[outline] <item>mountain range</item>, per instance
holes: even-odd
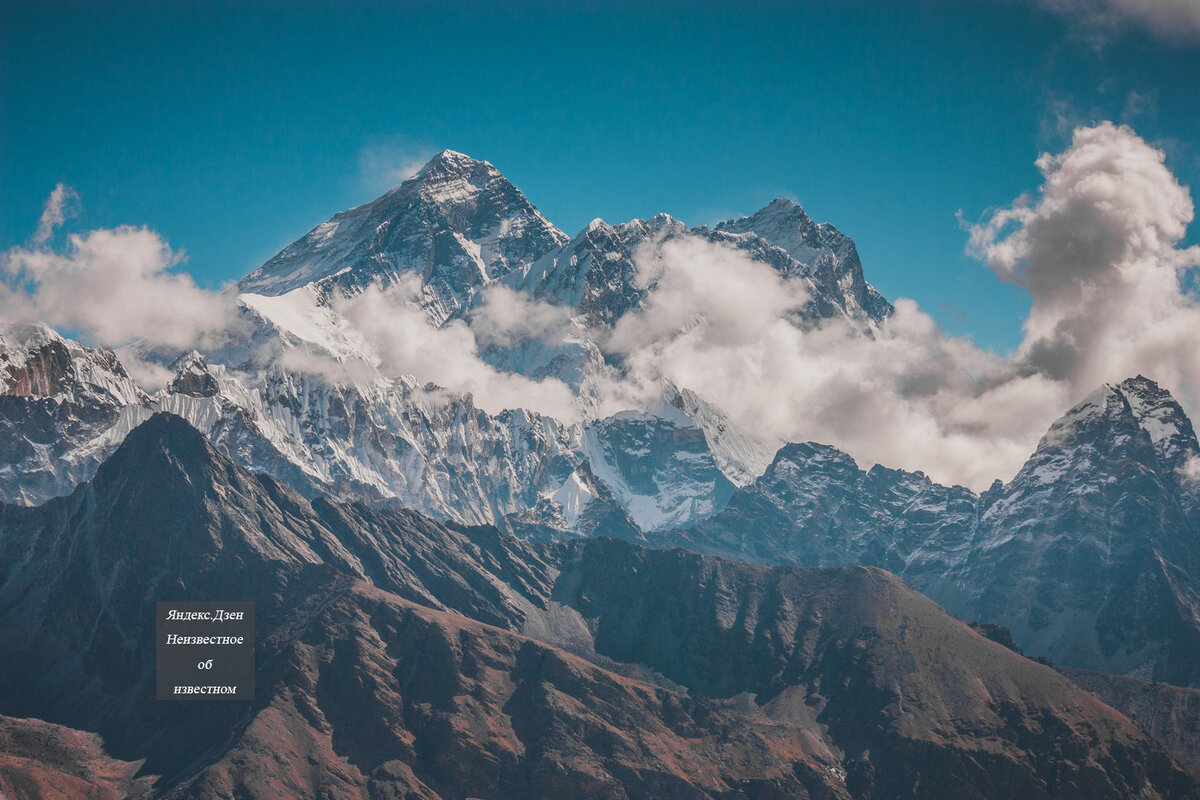
[[[794,323],[815,328],[834,321],[871,338],[895,311],[867,281],[852,239],[782,199],[747,217],[695,228],[665,215],[613,225],[596,219],[572,238],[555,227],[491,164],[444,150],[398,188],[319,225],[239,282],[234,320],[206,351],[166,352],[135,343],[118,354],[31,324],[0,327],[0,633],[0,768],[0,791],[50,797],[87,786],[99,796],[498,797],[1196,797],[1197,727],[1165,711],[1200,686],[1200,450],[1190,419],[1167,390],[1143,375],[1100,387],[1054,422],[1018,474],[980,493],[879,464],[866,469],[826,443],[762,441],[693,389],[663,381],[650,405],[611,412],[597,387],[630,368],[610,342],[623,317],[646,310],[656,249],[681,240],[737,250],[803,296]],[[210,704],[201,709],[150,700],[154,600],[253,599],[258,603],[259,695],[251,706]],[[358,329],[347,302],[378,295],[387,314],[416,313],[431,330],[476,332],[479,358],[499,375],[570,387],[575,406],[569,419],[526,408],[481,408],[480,398],[398,375]],[[486,336],[496,297],[555,320],[552,332],[526,323]],[[123,357],[157,364],[170,378],[158,388],[138,385]]]

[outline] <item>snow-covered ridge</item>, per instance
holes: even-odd
[[[497,522],[552,505],[550,516],[572,526],[599,504],[617,503],[644,529],[686,526],[720,509],[734,487],[746,485],[765,469],[780,442],[758,442],[688,387],[663,386],[662,401],[598,420],[598,386],[622,370],[620,358],[602,349],[618,319],[640,307],[649,292],[638,269],[638,250],[677,237],[699,237],[735,248],[804,287],[807,320],[844,319],[868,331],[892,310],[864,281],[852,241],[828,224],[815,224],[796,204],[777,200],[757,214],[712,228],[691,228],[665,214],[613,226],[597,219],[571,239],[553,225],[492,164],[449,150],[439,153],[414,176],[370,203],[340,212],[293,243],[241,281],[236,325],[220,344],[192,353],[141,353],[172,377],[151,396],[138,389],[113,354],[68,342],[47,329],[0,337],[0,381],[31,403],[35,395],[71,398],[75,412],[41,426],[52,433],[37,441],[12,409],[8,432],[23,456],[0,484],[0,497],[32,503],[69,490],[134,427],[156,409],[183,415],[240,461],[309,491],[396,502],[461,522]],[[552,335],[477,336],[478,359],[501,373],[566,384],[579,406],[569,423],[527,410],[483,411],[466,389],[448,391],[402,375],[348,317],[347,298],[374,298],[371,287],[411,290],[416,294],[387,296],[387,302],[415,302],[436,329],[477,325],[487,292],[512,292],[518,315],[536,307],[560,325]],[[42,339],[49,343],[45,364],[68,363],[69,369],[23,368]],[[387,317],[386,304],[371,311]]]

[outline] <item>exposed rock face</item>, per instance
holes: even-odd
[[[216,396],[220,391],[220,384],[201,355],[196,351],[192,351],[173,363],[175,376],[168,385],[168,391],[172,394],[198,398],[208,398]]]
[[[1142,676],[1184,685],[1200,683],[1200,531],[1190,523],[1181,465],[1199,451],[1192,426],[1170,395],[1148,380],[1137,378],[1095,392],[1052,426],[1035,453],[1009,485],[984,505],[970,553],[940,588],[929,588],[933,596],[960,594],[958,605],[973,616],[1009,627],[1023,648],[1060,664]]]
[[[458,616],[429,610],[357,582],[313,596],[298,612],[304,623],[273,636],[267,646],[281,665],[280,689],[222,757],[170,793],[174,797],[251,796],[448,798],[478,796],[508,799],[574,797],[810,797],[806,782],[827,797],[847,796],[826,788],[822,762],[797,747],[786,731],[766,720],[752,721],[724,704],[628,680],[554,648]]]
[[[140,407],[148,400],[110,350],[84,347],[42,326],[0,324],[0,501],[30,503],[68,492],[75,484],[90,477],[126,431],[121,424],[123,409]]]
[[[720,798],[968,796],[1053,798],[1182,797],[1196,795],[1198,785],[1134,725],[1054,673],[984,639],[884,571],[868,569],[822,571],[745,566],[680,551],[653,551],[603,538],[536,549],[492,528],[449,527],[411,514],[303,498],[272,479],[245,472],[179,419],[160,414],[133,432],[89,484],[40,508],[0,508],[0,710],[99,732],[115,757],[144,763],[164,796]],[[216,598],[256,600],[258,695],[251,703],[176,703],[151,701],[153,601]]]
[[[638,285],[634,256],[639,247],[656,238],[683,235],[689,230],[686,225],[664,213],[647,220],[633,220],[627,223],[611,225],[599,219],[594,220],[561,248],[547,254],[524,270],[515,271],[504,279],[505,284],[545,301],[563,304],[576,309],[585,316],[590,327],[613,326],[622,315],[637,307],[646,296],[646,287]]]
[[[827,298],[837,298],[844,313],[855,319],[879,321],[892,313],[891,304],[865,280],[860,259],[853,241],[829,223],[815,223],[800,205],[791,200],[779,198],[751,216],[718,223],[714,229],[714,233],[743,238],[750,234],[785,251],[812,280],[820,295]]]
[[[1148,734],[1164,745],[1182,766],[1200,778],[1200,690],[1184,688],[1092,671],[1061,668],[1061,672],[1078,685],[1127,716]]]
[[[81,797],[96,800],[136,800],[152,797],[152,777],[135,777],[141,764],[116,760],[107,755],[98,736],[32,719],[22,719],[0,716],[0,797],[16,800],[76,800]]]
[[[1052,671],[983,638],[886,572],[868,567],[825,571],[763,568],[706,558],[684,551],[645,551],[617,541],[597,540],[579,544],[560,578],[554,599],[575,607],[593,631],[596,651],[618,660],[643,663],[697,692],[720,697],[747,691],[763,701],[799,703],[826,728],[828,738],[845,756],[846,787],[854,797],[986,796],[990,790],[1005,796],[1122,796],[1139,791],[1143,778],[1103,775],[1126,757],[1115,752],[1065,764],[1062,755],[1078,748],[1076,737],[1113,743],[1134,741],[1130,725]],[[980,782],[975,770],[988,774],[986,789]]]
[[[71,355],[65,343],[59,340],[52,339],[36,347],[28,353],[24,364],[9,364],[6,395],[21,397],[51,397],[58,393],[69,379],[72,365]]]
[[[933,483],[924,475],[876,466],[863,472],[850,456],[830,446],[810,443],[785,445],[763,475],[750,486],[735,492],[721,513],[670,540],[684,546],[760,562],[811,566],[876,565],[906,576],[919,572],[940,573],[963,547],[978,518],[978,497],[964,487],[946,487]]]

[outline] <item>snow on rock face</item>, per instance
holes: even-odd
[[[559,509],[557,525],[565,534],[578,526],[595,527],[630,502],[639,521],[651,527],[689,523],[716,510],[732,488],[713,461],[702,431],[680,410],[665,403],[659,415],[632,413],[579,427],[520,409],[491,416],[474,407],[471,399],[374,374],[351,381],[273,366],[232,370],[193,350],[174,362],[175,376],[164,389],[149,398],[133,389],[125,398],[84,394],[75,415],[92,423],[79,434],[49,423],[50,439],[23,458],[14,458],[0,477],[7,499],[31,504],[71,490],[139,424],[159,410],[182,416],[240,463],[271,475],[304,491],[390,502],[463,523],[486,523],[519,516],[548,500]],[[248,298],[247,308],[260,310],[263,324],[287,323],[300,337],[278,328],[283,363],[289,353],[328,354],[347,344],[301,289],[296,297]],[[15,422],[28,415],[22,410],[8,413],[10,447],[28,446],[26,434]],[[5,402],[61,407],[39,398],[9,398]],[[55,469],[54,451],[77,468]],[[589,459],[605,477],[597,478],[586,465]],[[58,347],[87,350],[55,338]],[[592,511],[593,498],[602,495],[602,507]]]
[[[971,613],[1010,628],[1023,648],[1069,665],[1122,673],[1134,671],[1170,682],[1200,680],[1200,674],[1189,674],[1200,650],[1200,629],[1178,617],[1181,608],[1195,607],[1200,597],[1200,552],[1194,496],[1186,490],[1183,468],[1197,450],[1193,427],[1169,393],[1140,375],[1116,385],[1105,385],[1079,403],[1051,427],[1038,448],[1012,482],[984,501],[972,558],[954,579],[964,593],[962,606]]]
[[[108,451],[92,444],[118,423],[124,407],[139,407],[149,400],[134,383],[111,350],[86,347],[62,337],[46,326],[13,325],[0,327],[0,437],[0,500],[28,504],[69,492],[79,482],[90,477]]]
[[[892,307],[883,296],[865,281],[860,260],[853,241],[829,223],[815,223],[798,203],[786,199],[776,199],[753,215],[719,223],[713,232],[743,236],[752,235],[784,250],[806,271],[822,294],[838,303],[851,318],[879,322],[892,312]]]
[[[400,274],[418,273],[432,296],[431,311],[438,323],[469,305],[475,292],[486,283],[529,265],[566,242],[568,238],[541,215],[509,181],[490,164],[447,150],[435,157],[415,176],[373,202],[340,213],[291,245],[240,282],[244,292],[275,297],[314,283],[325,291],[333,289],[357,291],[377,280],[390,285]]]
[[[726,502],[734,487],[717,466],[702,431],[685,418],[685,423],[652,415],[629,412],[590,424],[583,439],[582,451],[597,478],[608,487],[640,529],[650,531],[689,526],[717,512]]]
[[[1160,458],[1180,469],[1184,469],[1187,463],[1200,453],[1200,445],[1191,422],[1180,406],[1168,392],[1153,381],[1140,375],[1123,381],[1118,387],[1128,403],[1132,413],[1139,424],[1149,435]]]
[[[512,272],[504,283],[539,299],[561,303],[575,308],[592,327],[611,326],[625,313],[637,307],[645,296],[646,290],[637,286],[634,256],[638,247],[652,238],[683,235],[689,231],[684,224],[664,213],[647,220],[635,220],[618,225],[610,225],[599,219],[594,220],[561,248],[545,255],[524,270]]]
[[[723,413],[690,390],[679,388],[664,380],[664,399],[666,407],[676,409],[694,425],[703,431],[708,446],[719,469],[735,486],[744,487],[764,473],[773,460],[781,442],[763,442],[741,429]],[[665,412],[658,415],[666,417]]]
[[[576,471],[572,471],[561,487],[549,497],[560,509],[567,529],[574,529],[580,517],[584,512],[591,501],[595,499],[595,495]]]

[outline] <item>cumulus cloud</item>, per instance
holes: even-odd
[[[498,370],[481,359],[476,335],[465,322],[454,320],[440,327],[432,326],[420,302],[423,292],[419,276],[408,274],[385,289],[375,285],[355,296],[337,298],[333,306],[376,348],[382,371],[394,375],[410,375],[422,381],[431,382],[451,392],[472,394],[477,406],[493,414],[507,408],[527,408],[570,421],[577,416],[575,395],[567,385],[555,379],[537,381]]]
[[[34,247],[44,246],[51,238],[57,230],[73,212],[75,206],[78,202],[78,195],[72,187],[59,183],[55,187],[46,201],[36,230],[31,240]]]
[[[797,324],[794,312],[804,304],[803,292],[742,252],[690,236],[648,243],[634,255],[640,283],[650,290],[644,305],[618,321],[605,347],[624,367],[623,379],[599,386],[602,413],[654,405],[662,380],[690,388],[767,442],[814,440],[839,446],[862,462],[924,470],[937,480],[965,483],[977,489],[1015,474],[1053,418],[1101,384],[1144,374],[1164,384],[1192,411],[1200,393],[1200,301],[1185,289],[1187,272],[1200,264],[1200,248],[1180,246],[1194,212],[1191,198],[1165,165],[1165,156],[1127,127],[1106,123],[1076,129],[1065,152],[1039,157],[1043,186],[970,226],[968,251],[985,262],[1001,280],[1023,287],[1033,298],[1021,345],[1012,356],[999,356],[944,333],[912,300],[898,299],[895,314],[869,336],[847,320],[829,320],[814,328]]]
[[[155,384],[162,376],[160,370],[140,361],[137,353],[158,348],[181,350],[212,343],[229,331],[233,294],[200,289],[187,273],[176,270],[182,258],[159,235],[145,228],[127,226],[70,234],[61,251],[45,247],[77,198],[72,189],[59,184],[48,199],[30,248],[15,247],[0,255],[0,315],[12,322],[41,322],[77,336],[88,343],[120,348],[130,369]],[[140,345],[137,351],[125,347],[136,340]]]
[[[1071,146],[1061,154],[1041,156],[1037,163],[1045,179],[1038,195],[1023,197],[970,228],[969,252],[985,261],[1001,279],[1027,288],[1033,301],[1017,356],[1024,366],[1080,389],[1142,372],[1166,384],[1191,404],[1200,394],[1200,310],[1196,298],[1182,288],[1186,271],[1200,264],[1200,249],[1179,246],[1195,211],[1189,194],[1166,167],[1164,154],[1144,141],[1131,128],[1105,123],[1075,130]]]
[[[908,299],[896,302],[896,313],[871,337],[847,320],[830,320],[816,328],[800,324],[797,314],[807,299],[801,283],[783,280],[770,266],[750,259],[744,252],[692,236],[650,243],[634,254],[640,282],[651,290],[644,305],[619,320],[606,347],[624,365],[624,379],[599,386],[602,413],[655,404],[664,379],[693,390],[766,443],[813,440],[838,445],[862,461],[924,470],[937,479],[984,487],[999,475],[1011,476],[1065,400],[1064,388],[1042,375],[1021,373],[1014,365],[963,340],[943,335],[932,319]]]
[[[1036,0],[1041,6],[1067,17],[1080,26],[1080,31],[1086,36],[1095,40],[1101,40],[1131,25],[1141,27],[1158,37],[1173,42],[1200,42],[1200,3],[1195,0]]]
[[[168,347],[187,348],[199,340],[203,334],[225,325],[228,300],[219,293],[199,289],[188,274],[172,270],[181,259],[157,234],[147,229],[129,226],[70,235],[64,253],[16,248],[4,253],[2,266],[9,283],[0,291],[0,312],[9,319],[38,321],[80,333],[86,340],[117,347],[134,339]]]

